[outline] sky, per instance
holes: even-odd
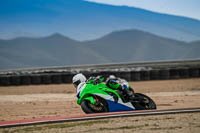
[[[113,5],[120,5],[131,6],[145,9],[162,13],[170,14],[175,15],[188,17],[200,20],[200,0],[85,0],[87,1],[101,3]]]
[[[200,0],[0,0],[0,39],[10,39],[21,36],[26,36],[35,37],[46,36],[58,32],[74,39],[78,38],[79,40],[83,40],[87,38],[86,40],[99,36],[94,34],[95,28],[88,29],[88,24],[89,26],[92,24],[83,22],[77,19],[82,19],[86,20],[87,16],[81,5],[89,2],[84,2],[86,1],[95,2],[114,5],[122,6],[120,5],[131,6],[141,8],[153,11],[175,15],[184,16],[200,20],[200,10],[199,6],[200,4]],[[99,29],[102,36],[103,34],[103,29]],[[89,29],[91,34],[85,34]],[[98,5],[92,3],[91,5]],[[102,12],[101,10],[96,12]],[[80,26],[80,22],[83,26]],[[77,28],[77,25],[81,27]],[[98,15],[94,17],[99,17]]]

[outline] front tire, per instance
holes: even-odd
[[[91,104],[90,101],[86,100],[82,101],[81,103],[81,107],[83,111],[87,114],[92,113],[99,113],[108,112],[108,109],[106,101],[104,99],[98,98],[99,100],[97,105],[95,104]]]
[[[140,99],[140,100],[132,102],[132,104],[135,108],[137,110],[145,110],[156,109],[157,108],[155,102],[149,97],[143,94],[139,93],[136,93],[134,94],[136,98]]]

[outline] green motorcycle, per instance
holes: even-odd
[[[110,112],[123,111],[142,110],[156,109],[156,105],[154,101],[149,97],[143,94],[139,93],[134,93],[134,98],[131,99],[133,100],[129,100],[125,94],[122,91],[118,90],[114,90],[109,88],[105,83],[98,79],[98,81],[95,81],[91,80],[81,85],[81,89],[79,93],[77,95],[77,104],[79,104],[84,112],[87,113],[95,113]],[[131,88],[130,89],[133,91]]]

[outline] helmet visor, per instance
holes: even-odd
[[[80,80],[77,81],[72,84],[76,87],[74,88],[77,88],[80,83],[81,83]]]

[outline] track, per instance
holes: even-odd
[[[0,128],[4,128],[22,126],[34,125],[45,124],[50,124],[64,122],[81,121],[88,120],[112,118],[123,117],[131,117],[138,116],[157,115],[173,114],[182,113],[191,113],[200,112],[200,108],[184,108],[186,109],[182,109],[164,110],[155,110],[137,111],[132,111],[120,112],[106,113],[90,114],[75,116],[64,116],[54,117],[42,118],[32,119],[22,120],[8,121],[4,121],[0,122]]]

